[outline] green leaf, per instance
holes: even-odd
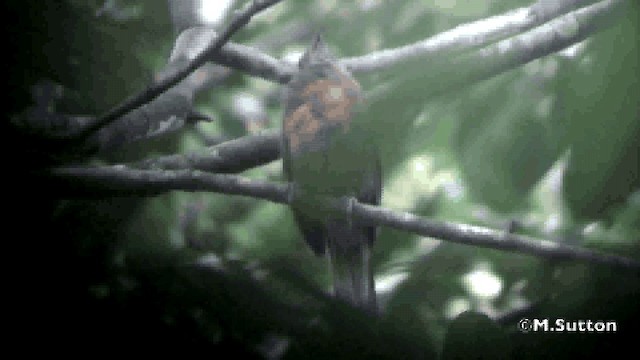
[[[454,150],[459,158],[462,175],[466,182],[473,198],[499,211],[506,212],[518,209],[525,205],[528,193],[546,172],[559,155],[560,148],[557,137],[551,131],[547,114],[539,111],[539,107],[545,103],[544,93],[530,85],[535,76],[525,76],[523,71],[502,75],[472,88],[467,96],[460,101],[459,125],[454,134]],[[535,73],[541,72],[544,65],[538,62],[539,67]]]
[[[573,62],[561,70],[565,75],[560,82],[559,99],[562,103],[571,150],[571,155],[563,183],[566,200],[571,212],[576,219],[609,219],[613,211],[625,202],[631,193],[640,187],[640,95],[640,72],[639,57],[640,49],[638,21],[639,12],[637,5],[628,7],[627,16],[621,19],[613,28],[595,37],[579,63]]]

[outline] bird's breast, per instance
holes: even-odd
[[[283,129],[284,138],[291,156],[295,158],[309,152],[328,151],[337,136],[348,134],[353,116],[353,110],[361,101],[361,92],[360,87],[354,79],[347,75],[336,71],[334,76],[330,78],[322,78],[304,82],[300,82],[291,84],[291,95],[286,106],[287,111],[284,118]]]

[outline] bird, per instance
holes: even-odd
[[[307,244],[316,255],[323,256],[328,253],[330,274],[332,279],[334,296],[354,306],[377,314],[376,294],[371,261],[372,250],[377,234],[377,227],[358,223],[350,217],[323,210],[313,200],[323,197],[351,200],[379,206],[382,193],[382,174],[378,150],[364,108],[364,97],[360,84],[333,54],[320,34],[315,34],[310,46],[299,60],[297,69],[285,87],[281,145],[284,175],[301,196],[294,196],[291,206],[294,219]]]

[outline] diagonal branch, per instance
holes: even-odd
[[[591,35],[604,29],[612,23],[615,18],[614,14],[622,9],[626,0],[605,0],[569,13],[520,35],[503,40],[486,47],[450,60],[446,64],[435,67],[421,76],[422,83],[430,85],[412,93],[422,100],[449,92],[482,81],[561,50],[586,39]],[[416,76],[412,73],[408,78],[413,80]],[[399,84],[406,79],[393,80]]]
[[[354,72],[369,72],[394,66],[406,61],[419,57],[441,56],[458,54],[491,44],[501,39],[517,35],[541,25],[574,9],[585,3],[595,2],[592,0],[569,0],[559,1],[539,0],[533,5],[512,10],[499,15],[460,25],[452,29],[415,43],[391,49],[386,49],[361,56],[342,59],[342,63]]]
[[[69,137],[78,137],[83,138],[132,110],[147,103],[160,95],[165,91],[185,78],[191,73],[206,62],[209,57],[217,52],[226,44],[233,34],[246,25],[255,14],[277,3],[282,0],[253,0],[240,11],[236,13],[233,20],[215,40],[210,43],[203,52],[198,55],[184,67],[173,72],[167,75],[138,94],[126,100],[100,117],[89,123],[79,133],[73,134]]]
[[[407,212],[399,212],[356,202],[353,207],[353,214],[367,223],[388,226],[400,230],[461,244],[526,254],[549,259],[560,260],[574,260],[640,270],[640,262],[632,259],[614,255],[604,254],[593,251],[548,240],[521,235],[512,234],[502,230],[496,230],[483,227],[452,222],[448,222],[425,219]]]
[[[211,174],[196,170],[138,170],[118,165],[102,167],[69,167],[53,169],[44,180],[59,193],[72,196],[152,196],[173,190],[190,191],[204,191],[247,196],[283,204],[291,204],[296,194],[288,184],[278,184],[232,175]],[[457,243],[531,255],[548,259],[580,261],[640,271],[640,262],[630,258],[593,251],[533,237],[511,234],[505,232],[477,226],[426,219],[407,212],[395,211],[376,206],[359,203],[353,199],[346,201],[331,199],[321,199],[327,204],[317,204],[321,206],[329,206],[345,216],[352,216],[365,224],[387,226],[412,233]]]

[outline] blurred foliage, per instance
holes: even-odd
[[[16,259],[7,293],[11,309],[21,309],[13,334],[24,340],[72,351],[79,344],[97,349],[129,346],[154,350],[176,347],[185,352],[201,348],[259,358],[431,358],[438,354],[445,358],[531,358],[591,355],[633,345],[625,340],[639,320],[640,282],[637,275],[603,267],[552,262],[515,254],[461,246],[382,228],[373,256],[384,315],[376,320],[327,297],[326,263],[307,250],[286,208],[261,201],[218,194],[176,192],[152,198],[119,198],[96,200],[60,199],[43,184],[18,183],[11,185],[9,211],[12,215],[5,242],[18,247],[6,253]],[[364,88],[376,94],[368,107],[372,129],[382,149],[385,180],[384,205],[429,217],[501,228],[517,220],[519,232],[640,258],[640,140],[638,3],[630,0],[627,10],[614,26],[570,50],[541,59],[482,82],[434,96],[456,69],[446,66],[450,59],[424,59],[359,77]],[[65,88],[55,110],[76,114],[100,114],[142,88],[165,63],[175,37],[165,1],[90,1],[70,0],[57,2],[5,1],[12,32],[8,37],[10,115],[21,111],[32,102],[31,86],[44,79],[56,81]],[[526,1],[426,1],[420,0],[284,1],[234,36],[239,43],[257,41],[264,33],[277,34],[283,24],[296,20],[316,24],[339,55],[353,56],[413,42],[469,21],[530,4]],[[278,86],[235,73],[221,84],[198,95],[198,108],[216,117],[216,123],[187,128],[179,134],[126,148],[100,161],[136,159],[156,154],[178,152],[204,145],[206,136],[239,137],[248,132],[232,108],[233,96],[240,91],[265,101],[270,127],[279,128]],[[618,320],[618,334],[520,334],[514,321],[501,322],[492,320],[534,302],[526,318]],[[249,171],[246,176],[276,181],[281,180],[280,162]],[[471,274],[485,274],[484,287],[498,290],[484,294],[464,280]],[[302,41],[269,52],[278,58],[307,45]]]
[[[632,192],[640,189],[640,97],[633,94],[640,94],[640,46],[638,41],[630,41],[629,34],[640,34],[638,20],[630,15],[639,15],[636,7],[615,27],[597,36],[588,45],[578,67],[563,62],[560,68],[556,86],[558,97],[562,104],[556,113],[566,132],[566,140],[570,145],[571,153],[563,188],[568,205],[576,219],[611,219],[612,214],[627,202]],[[607,66],[594,65],[599,63]]]
[[[64,85],[66,93],[62,102],[57,105],[63,110],[79,114],[102,112],[122,100],[122,95],[141,89],[153,77],[153,68],[163,64],[170,50],[173,36],[168,18],[166,3],[154,1],[118,1],[118,7],[112,11],[101,11],[105,2],[97,0],[91,1],[76,0],[56,2],[10,1],[5,5],[10,12],[5,14],[12,21],[18,21],[14,26],[13,36],[9,37],[13,65],[19,66],[23,71],[13,75],[11,84],[21,97],[16,104],[23,107],[30,98],[30,86],[38,80],[48,78]]]

